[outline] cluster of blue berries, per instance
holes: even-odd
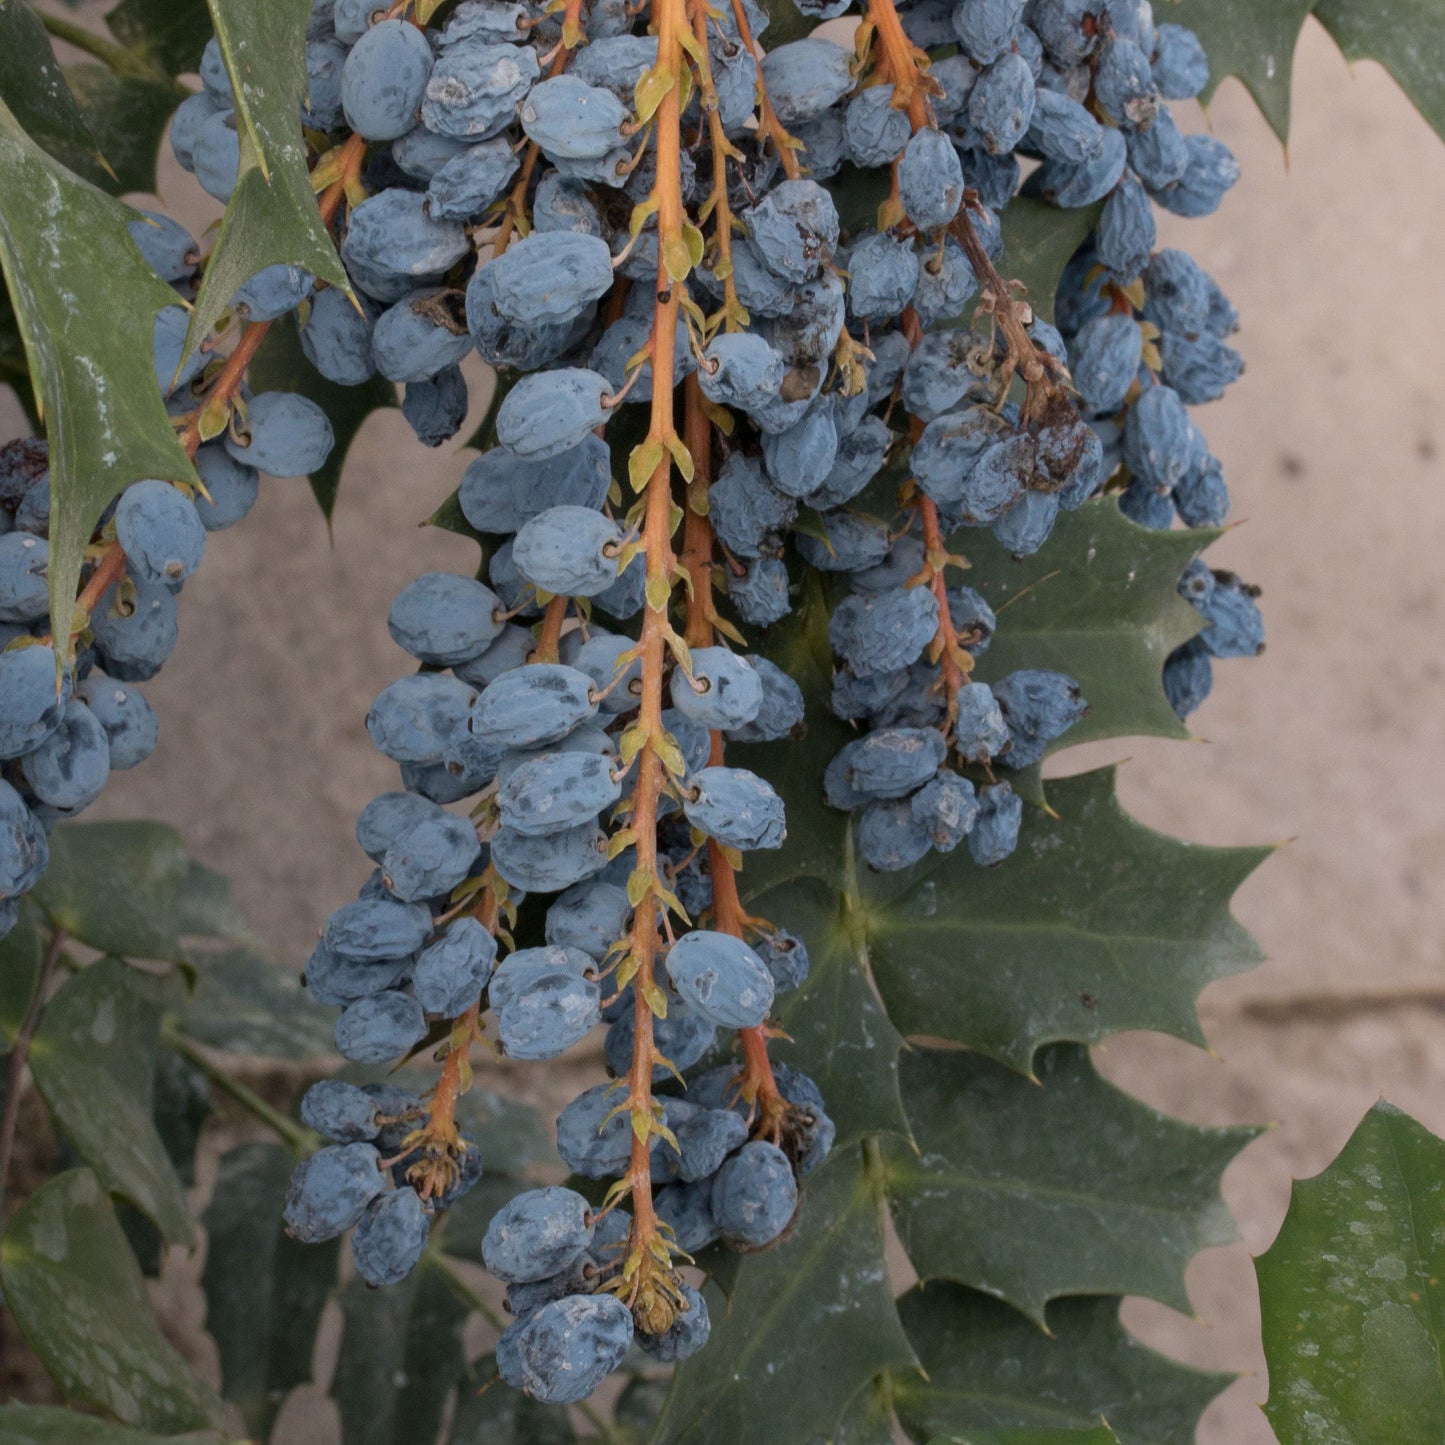
[[[57,637],[48,597],[50,502],[49,456],[46,441],[28,437],[0,447],[0,937],[14,926],[20,897],[38,882],[49,861],[48,835],[56,822],[79,814],[99,797],[110,772],[134,767],[149,756],[157,741],[157,718],[137,685],[155,676],[178,641],[178,595],[203,558],[207,534],[230,527],[247,515],[257,499],[261,471],[284,477],[306,475],[324,462],[334,442],[331,424],[319,406],[295,393],[239,390],[227,428],[204,443],[195,422],[208,387],[224,363],[204,347],[181,365],[189,301],[197,287],[202,248],[180,224],[158,212],[140,212],[128,227],[132,241],[156,274],[175,289],[179,300],[156,314],[152,350],[156,380],[191,447],[202,490],[155,479],[137,481],[111,500],[96,525],[84,575],[86,611],[72,634],[69,608]],[[236,318],[275,316],[277,278],[264,271],[238,292],[229,309]]]

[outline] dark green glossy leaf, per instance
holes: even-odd
[[[211,17],[204,0],[122,0],[105,17],[107,25],[119,41],[135,48],[172,76],[197,71],[205,44],[211,35]]]
[[[183,956],[178,929],[179,904],[190,867],[179,835],[166,825],[142,821],[63,823],[52,836],[50,866],[33,896],[51,920],[75,938],[100,951],[132,958],[180,960]]]
[[[196,1153],[201,1131],[214,1110],[209,1082],[204,1074],[192,1063],[171,1049],[161,1048],[157,1053],[153,1078],[153,1113],[158,1134],[182,1184],[187,1188],[194,1187]]]
[[[1288,140],[1293,60],[1298,38],[1315,0],[1178,0],[1158,17],[1194,29],[1208,52],[1211,76],[1201,98],[1208,100],[1226,76],[1234,75],[1244,82],[1281,142]]]
[[[334,1051],[335,1012],[318,1005],[301,985],[298,977],[258,952],[246,947],[191,955],[196,969],[195,989],[182,1021],[185,1033],[197,1041],[217,1049],[272,1058],[303,1059]]]
[[[194,1375],[157,1328],[141,1276],[98,1179],[83,1168],[56,1176],[36,1191],[14,1216],[0,1245],[0,1276],[7,1306],[32,1349],[67,1397],[103,1409],[123,1422],[167,1433],[219,1425],[223,1407],[213,1392]]]
[[[883,1375],[867,1384],[850,1403],[834,1435],[827,1445],[893,1445],[895,1437],[890,1377]]]
[[[838,1129],[837,1148],[857,1143],[866,1135],[878,1133],[908,1134],[908,1124],[899,1095],[898,1054],[904,1043],[875,996],[868,977],[866,936],[851,928],[847,893],[840,895],[816,880],[809,879],[758,895],[748,894],[748,908],[807,941],[811,973],[801,989],[779,998],[778,1021],[790,1037],[772,1047],[773,1057],[808,1074],[820,1086],[830,1115]],[[737,761],[752,767],[743,749],[736,749]]]
[[[357,1277],[342,1292],[343,1329],[341,1350],[330,1392],[340,1409],[346,1445],[411,1445],[436,1438],[447,1400],[463,1373],[462,1328],[472,1309],[448,1270],[429,1255],[400,1285],[372,1291]]]
[[[966,1431],[962,1434],[938,1438],[930,1445],[1118,1445],[1118,1438],[1106,1425],[1093,1429],[1040,1429]]]
[[[617,1445],[641,1445],[650,1439],[669,1392],[670,1375],[637,1376],[630,1380],[619,1395],[613,1414],[613,1428],[622,1436]]]
[[[0,941],[0,1053],[9,1052],[25,1018],[39,978],[42,960],[42,941],[29,910],[25,910],[10,933]]]
[[[305,30],[310,8],[308,0],[249,0],[244,6],[209,0],[212,20],[236,99],[236,119],[240,142],[240,169],[192,315],[187,345],[194,352],[243,283],[269,265],[291,263],[350,293],[350,283],[322,220],[311,184],[301,123],[301,106],[306,93]]]
[[[730,1301],[711,1291],[712,1331],[708,1347],[680,1366],[653,1438],[655,1445],[730,1445],[753,1438],[762,1420],[771,1439],[794,1442],[829,1436],[858,1390],[880,1370],[912,1368],[912,1351],[899,1326],[885,1264],[879,1179],[857,1148],[841,1151],[806,1181],[803,1202],[791,1236],[778,1246],[742,1260]]]
[[[305,395],[323,408],[332,424],[336,444],[324,464],[310,478],[311,486],[327,522],[332,517],[348,451],[365,421],[376,410],[397,405],[395,386],[378,375],[356,387],[345,387],[329,381],[313,368],[302,352],[295,326],[284,320],[271,326],[250,369],[250,380],[256,391],[271,389],[291,391]]]
[[[65,66],[64,75],[93,134],[104,137],[105,158],[115,174],[112,184],[118,192],[157,192],[157,155],[170,117],[189,92],[162,79],[148,76],[120,75],[103,65],[85,63]]]
[[[147,478],[195,481],[195,471],[177,439],[148,359],[155,312],[176,302],[176,294],[147,268],[126,231],[130,210],[65,170],[28,138],[8,108],[0,103],[0,260],[16,311],[40,411],[46,417],[52,495],[49,580],[52,615],[62,620],[62,631],[71,617],[85,548],[104,507],[131,481]],[[145,363],[136,365],[138,341]]]
[[[761,36],[756,37],[765,51],[772,50],[786,43],[808,35],[818,24],[817,20],[804,15],[791,0],[761,0],[761,7],[771,21]]]
[[[1052,322],[1055,298],[1060,275],[1076,250],[1088,237],[1096,224],[1101,206],[1063,210],[1033,197],[1016,196],[1001,215],[1004,250],[997,264],[1006,281],[1020,281],[1035,315]]]
[[[50,41],[36,12],[23,0],[0,3],[0,96],[32,140],[60,163],[95,184],[104,186],[110,181],[95,138],[54,55]]]
[[[154,1434],[54,1406],[11,1404],[0,1406],[0,1441],[5,1445],[177,1445],[175,1436]],[[219,1443],[216,1436],[206,1436],[207,1441]]]
[[[177,902],[177,930],[184,937],[200,937],[216,939],[239,940],[249,938],[249,929],[244,916],[231,897],[229,880],[225,876],[190,860]]]
[[[926,1374],[898,1377],[894,1382],[895,1409],[910,1438],[919,1442],[979,1429],[1067,1428],[1091,1430],[1106,1419],[1122,1445],[1192,1445],[1199,1414],[1232,1377],[1193,1371],[1151,1351],[1129,1336],[1118,1323],[1118,1299],[1101,1296],[1057,1301],[1049,1310],[1049,1334],[1006,1305],[956,1285],[937,1282],[910,1290],[899,1302],[900,1315]]]
[[[310,1379],[313,1342],[319,1317],[335,1284],[340,1241],[305,1246],[287,1237],[280,1219],[288,1175],[295,1161],[287,1150],[268,1144],[247,1144],[228,1152],[221,1160],[215,1191],[202,1219],[209,1241],[202,1284],[207,1300],[207,1329],[216,1342],[221,1361],[223,1395],[240,1408],[248,1429],[263,1441],[287,1392]]]
[[[988,533],[973,529],[953,535],[950,544],[973,564],[962,580],[980,592],[1000,616],[997,636],[979,663],[977,676],[992,682],[1019,668],[1050,668],[1078,680],[1091,711],[1058,742],[1054,751],[1097,739],[1139,735],[1182,737],[1189,735],[1163,693],[1162,668],[1168,655],[1202,626],[1199,613],[1179,596],[1175,586],[1188,564],[1218,534],[1151,531],[1125,518],[1112,498],[1101,498],[1061,517],[1047,545],[1034,557],[1016,562]]]
[[[182,987],[176,977],[145,975],[110,957],[72,976],[47,1004],[30,1050],[30,1065],[37,1085],[59,1126],[108,1190],[124,1197],[151,1219],[169,1243],[190,1244],[195,1232],[180,1179],[162,1141],[153,1112],[156,1048],[163,1009],[175,1006]]]
[[[1381,1101],[1368,1112],[1337,1159],[1320,1175],[1294,1183],[1290,1208],[1275,1243],[1256,1261],[1270,1382],[1266,1412],[1282,1445],[1367,1445],[1445,1440],[1445,1383],[1441,1362],[1445,1347],[1445,1143],[1395,1107]]]
[[[1118,807],[1112,768],[1053,783],[1049,794],[1059,817],[1029,816],[1019,851],[998,869],[981,870],[956,854],[897,878],[867,912],[873,974],[893,1022],[902,1034],[946,1037],[1028,1073],[1037,1048],[1054,1041],[1093,1042],[1118,1031],[1148,1028],[1203,1044],[1194,1002],[1206,984],[1259,962],[1258,948],[1228,910],[1233,892],[1271,850],[1255,848],[1217,849],[1182,843],[1137,824]]]
[[[33,430],[39,431],[40,423],[36,408],[36,398],[31,382],[28,360],[3,276],[0,276],[0,384],[12,386]]]
[[[1438,0],[1316,0],[1312,11],[1337,42],[1347,59],[1354,61],[1373,59],[1383,64],[1438,135],[1445,136],[1445,28]]]
[[[500,1380],[493,1355],[485,1355],[473,1363],[459,1381],[457,1407],[447,1439],[447,1445],[569,1445],[577,1439],[565,1407],[541,1405]]]
[[[973,1053],[918,1050],[903,1057],[902,1086],[919,1151],[897,1146],[889,1149],[888,1194],[900,1239],[920,1277],[951,1279],[1007,1301],[1043,1325],[1046,1303],[1062,1294],[1142,1294],[1189,1313],[1183,1269],[1199,1249],[1235,1239],[1234,1223],[1219,1193],[1219,1176],[1257,1130],[1198,1128],[1159,1114],[1100,1080],[1082,1047],[1058,1046],[1041,1052],[1036,1062],[1039,1085]]]

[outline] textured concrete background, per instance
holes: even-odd
[[[1251,1255],[1269,1246],[1288,1202],[1290,1179],[1323,1168],[1380,1093],[1445,1133],[1445,788],[1445,681],[1439,553],[1445,534],[1445,329],[1441,329],[1439,238],[1445,230],[1445,149],[1376,66],[1350,71],[1323,32],[1310,25],[1299,52],[1289,162],[1238,84],[1226,83],[1205,122],[1241,156],[1245,177],[1214,219],[1165,224],[1165,241],[1192,249],[1240,306],[1248,372],[1226,400],[1198,414],[1226,467],[1241,524],[1210,555],[1264,587],[1271,644],[1262,659],[1220,667],[1217,694],[1195,719],[1206,744],[1108,743],[1067,755],[1063,771],[1129,756],[1122,797],[1141,821],[1191,839],[1218,844],[1293,839],[1240,892],[1238,910],[1271,959],[1254,973],[1211,987],[1202,1003],[1212,1054],[1150,1035],[1114,1039],[1098,1056],[1109,1077],[1154,1104],[1200,1123],[1276,1122],[1227,1172],[1224,1191],[1241,1224],[1242,1244],[1205,1253],[1189,1271],[1197,1321],[1145,1303],[1129,1305],[1127,1319],[1146,1339],[1200,1365],[1251,1372],[1209,1409],[1199,1439],[1207,1445],[1265,1445],[1274,1438],[1254,1404],[1266,1392]],[[369,699],[404,666],[383,625],[391,596],[422,569],[471,567],[471,545],[414,524],[451,490],[463,461],[452,448],[423,453],[395,413],[368,422],[347,471],[332,539],[301,482],[269,481],[249,522],[212,540],[204,569],[186,591],[180,649],[148,692],[163,720],[157,756],[109,789],[97,816],[151,815],[174,823],[200,858],[231,875],[242,903],[278,954],[299,965],[321,919],[364,878],[368,866],[351,839],[355,813],[394,773],[370,748],[362,723]],[[165,203],[199,227],[213,210],[188,177],[167,172]],[[0,395],[0,440],[19,431],[18,411]]]

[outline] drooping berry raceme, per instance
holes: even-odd
[[[707,1305],[678,1275],[679,1250],[765,1247],[786,1231],[833,1132],[815,1086],[768,1057],[774,1000],[807,978],[807,942],[743,911],[738,855],[786,842],[782,800],[731,746],[794,737],[805,724],[799,686],[744,643],[788,615],[804,572],[831,588],[832,710],[859,730],[827,772],[828,801],[852,811],[865,863],[905,869],[934,852],[1000,864],[1027,824],[1006,772],[1035,764],[1087,706],[1069,677],[1025,667],[987,687],[970,678],[997,625],[986,599],[951,575],[948,536],[982,528],[1018,557],[1043,548],[1058,517],[1110,485],[1136,521],[1218,525],[1228,493],[1187,411],[1233,379],[1232,308],[1187,256],[1155,251],[1150,203],[1203,215],[1232,183],[1232,162],[1215,141],[1180,136],[1163,101],[1196,92],[1208,72],[1189,32],[1089,7],[965,0],[944,18],[874,0],[863,62],[815,36],[756,54],[766,18],[750,6],[655,0],[635,17],[571,3],[549,15],[465,3],[439,28],[359,5],[324,6],[308,44],[306,125],[330,133],[323,212],[333,220],[358,303],[286,266],[252,277],[235,301],[246,328],[224,369],[182,368],[177,409],[209,497],[146,481],[122,499],[97,540],[109,546],[82,593],[92,634],[58,698],[38,575],[48,496],[40,479],[0,492],[14,556],[0,547],[0,625],[16,629],[0,713],[8,792],[0,800],[0,909],[44,868],[45,828],[148,750],[154,722],[130,684],[153,674],[176,639],[174,588],[198,563],[206,533],[237,521],[254,501],[257,469],[297,476],[318,466],[333,442],[327,417],[299,395],[243,392],[245,363],[267,326],[294,312],[304,354],[333,383],[356,386],[377,374],[406,387],[403,414],[429,446],[456,434],[467,408],[460,363],[474,348],[506,386],[488,448],[466,468],[457,502],[487,546],[483,576],[423,575],[392,606],[390,633],[419,667],[381,692],[366,722],[402,784],[366,806],[356,836],[376,871],[327,924],[305,971],[315,997],[338,1008],[337,1046],[362,1062],[436,1049],[442,1074],[426,1097],[318,1085],[302,1115],[332,1142],[296,1173],[287,1220],[300,1239],[351,1235],[356,1268],[370,1283],[393,1283],[420,1258],[433,1218],[478,1179],[482,1160],[455,1122],[472,1044],[486,1035],[517,1059],[550,1060],[604,1025],[612,1084],[585,1091],[559,1120],[559,1148],[577,1174],[613,1183],[602,1209],[548,1190],[494,1220],[485,1258],[508,1284],[515,1321],[497,1347],[503,1378],[547,1401],[585,1398],[635,1341],[661,1361],[680,1360],[706,1342]],[[1102,205],[1099,223],[1065,280],[1056,330],[1009,293],[996,266],[1021,155],[1042,160],[1027,188],[1060,207]],[[1181,711],[1207,691],[1210,659],[1256,651],[1263,639],[1251,590],[1225,574],[1190,572],[1182,586],[1207,628],[1169,660],[1164,685]],[[215,46],[172,132],[177,154],[216,195],[233,186],[240,155],[228,81]],[[843,161],[893,173],[876,225],[848,235],[829,181]],[[136,238],[156,270],[188,297],[200,248],[162,223]],[[178,305],[157,320],[157,376],[176,376],[186,315]],[[507,938],[522,906],[542,915],[545,945],[512,950]],[[224,435],[200,446],[201,406],[228,417]],[[925,74],[913,46],[960,48]],[[737,1061],[695,1072],[733,1034]]]

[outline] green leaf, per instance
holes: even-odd
[[[1154,1353],[1129,1336],[1118,1322],[1118,1298],[1090,1297],[1057,1301],[1049,1310],[1049,1334],[1006,1305],[951,1283],[933,1283],[910,1290],[899,1302],[899,1313],[926,1374],[894,1379],[894,1403],[905,1430],[915,1442],[962,1435],[971,1430],[1059,1428],[1092,1430],[1105,1419],[1123,1445],[1193,1445],[1196,1422],[1206,1405],[1233,1377],[1194,1371]]]
[[[65,1395],[107,1411],[123,1422],[166,1433],[220,1425],[222,1402],[191,1371],[161,1333],[153,1318],[143,1280],[99,1182],[90,1169],[68,1171],[46,1182],[17,1212],[0,1243],[0,1272],[6,1303],[23,1335]]]
[[[333,515],[346,457],[362,425],[375,410],[397,406],[396,387],[378,374],[359,386],[347,387],[329,381],[313,368],[301,348],[295,325],[276,322],[270,328],[251,365],[249,375],[254,390],[282,390],[296,392],[316,402],[331,420],[336,442],[325,463],[310,478],[310,484],[327,522]]]
[[[221,1160],[215,1191],[202,1219],[209,1241],[202,1285],[207,1301],[207,1329],[216,1342],[220,1358],[223,1396],[240,1408],[248,1430],[263,1441],[287,1393],[310,1379],[312,1350],[319,1317],[335,1285],[340,1241],[305,1246],[287,1237],[281,1222],[282,1203],[294,1158],[287,1150],[270,1144],[246,1144],[230,1151]]]
[[[1009,1302],[1043,1327],[1046,1304],[1057,1296],[1106,1293],[1148,1296],[1189,1314],[1184,1268],[1199,1248],[1231,1242],[1237,1234],[1219,1191],[1219,1175],[1257,1130],[1199,1128],[1157,1113],[1098,1078],[1084,1049],[1066,1044],[1042,1052],[1035,1063],[1041,1086],[973,1053],[922,1050],[905,1055],[900,1072],[918,1153],[900,1145],[889,1149],[888,1192],[898,1236],[921,1278],[948,1278]]]
[[[1201,615],[1177,594],[1176,584],[1190,561],[1218,534],[1152,531],[1127,520],[1112,498],[1101,498],[1062,516],[1042,553],[1018,562],[988,534],[975,529],[953,535],[951,547],[966,554],[973,566],[962,580],[980,592],[1000,616],[998,632],[976,671],[980,680],[992,682],[1019,668],[1050,668],[1074,677],[1091,709],[1057,744],[1054,751],[1102,738],[1142,735],[1186,738],[1188,732],[1167,700],[1162,683],[1163,662],[1174,649],[1201,629]]]
[[[155,313],[178,298],[145,264],[125,229],[132,212],[58,165],[28,138],[10,110],[0,103],[0,259],[15,308],[39,408],[45,419],[49,441],[52,500],[49,578],[50,611],[65,630],[71,617],[85,548],[104,507],[130,483],[144,478],[197,481],[191,462],[179,444],[148,360]]]
[[[1195,30],[1209,55],[1210,77],[1200,99],[1208,101],[1226,76],[1234,75],[1244,82],[1281,142],[1288,140],[1293,59],[1300,32],[1315,0],[1175,0],[1160,17]]]
[[[245,918],[231,896],[229,880],[222,874],[190,860],[177,901],[177,930],[181,936],[242,940],[249,938],[250,932]]]
[[[111,186],[120,193],[135,192],[154,194],[157,190],[157,159],[161,141],[172,114],[189,92],[178,86],[150,76],[120,75],[103,65],[83,63],[65,66],[63,72],[93,134],[105,137],[105,158],[115,174]]]
[[[1066,1429],[1040,1428],[1036,1429],[968,1431],[961,1435],[940,1437],[931,1445],[1118,1445],[1118,1438],[1106,1425],[1093,1429]]]
[[[74,938],[102,952],[128,957],[180,961],[184,956],[178,933],[180,900],[187,881],[189,864],[179,835],[169,826],[143,821],[64,823],[52,835],[50,867],[32,895],[51,920]]]
[[[429,1255],[401,1284],[382,1290],[370,1290],[359,1277],[352,1280],[340,1295],[344,1320],[340,1354],[329,1393],[339,1406],[346,1445],[409,1445],[436,1438],[448,1397],[464,1371],[462,1330],[471,1308],[448,1270]]]
[[[1316,0],[1314,12],[1349,61],[1376,59],[1390,73],[1438,135],[1445,136],[1445,29],[1438,0]]]
[[[0,1407],[0,1440],[6,1445],[177,1445],[176,1437],[137,1430],[59,1407],[10,1403]],[[208,1436],[208,1440],[215,1441],[216,1437]]]
[[[1203,1045],[1194,1001],[1207,984],[1258,963],[1259,949],[1229,912],[1229,898],[1270,850],[1258,848],[1210,848],[1180,842],[1135,823],[1117,806],[1112,767],[1058,782],[1050,790],[1059,817],[1029,816],[1019,851],[998,869],[981,870],[954,854],[873,889],[879,900],[867,913],[873,974],[894,1025],[902,1034],[950,1038],[1028,1074],[1037,1048],[1062,1039],[1092,1043],[1114,1032],[1148,1028]]]
[[[319,1006],[300,984],[299,977],[253,949],[243,948],[191,955],[196,968],[196,986],[182,1020],[184,1032],[194,1040],[220,1050],[285,1059],[304,1059],[334,1051],[335,1013]]]
[[[913,1353],[899,1326],[884,1259],[882,1208],[873,1167],[862,1167],[864,1150],[841,1151],[805,1182],[803,1201],[791,1235],[767,1252],[743,1257],[729,1301],[711,1291],[712,1331],[708,1347],[677,1368],[669,1397],[653,1437],[654,1445],[732,1445],[755,1437],[759,1421],[767,1421],[767,1435],[781,1442],[830,1436],[853,1396],[879,1370],[912,1368]]]
[[[36,407],[36,397],[31,381],[29,364],[4,278],[0,275],[0,383],[13,388],[31,426],[36,431],[40,430],[40,422]]]
[[[110,957],[72,976],[47,1004],[31,1046],[30,1064],[37,1086],[63,1132],[110,1192],[122,1195],[153,1221],[169,1243],[192,1244],[195,1233],[182,1186],[158,1131],[153,1112],[156,1048],[162,1010],[176,1001],[179,979],[143,974]]]
[[[122,0],[105,17],[107,26],[119,41],[138,50],[169,75],[197,72],[204,47],[212,33],[210,13],[203,0]]]
[[[1340,1155],[1321,1175],[1295,1182],[1289,1211],[1272,1247],[1256,1260],[1271,1391],[1265,1409],[1282,1445],[1367,1445],[1445,1440],[1445,1385],[1441,1361],[1445,1346],[1445,1143],[1393,1106],[1380,1101],[1365,1116]]]
[[[198,347],[242,284],[273,263],[295,265],[350,294],[350,283],[321,217],[312,188],[300,118],[306,92],[305,35],[310,0],[251,0],[241,5],[209,0],[214,28],[234,91],[240,147],[239,173],[196,301],[187,338],[188,355]]]
[[[866,938],[850,926],[848,899],[814,879],[803,879],[770,892],[746,893],[748,909],[806,940],[811,972],[801,988],[779,998],[778,1022],[790,1037],[773,1045],[773,1057],[808,1074],[819,1085],[838,1131],[835,1147],[842,1148],[874,1133],[892,1133],[907,1137],[909,1129],[899,1092],[898,1055],[904,1042],[879,1004],[868,979]],[[767,778],[783,774],[758,768],[750,750],[736,749],[738,764],[754,768]],[[769,749],[776,759],[781,747]]]
[[[39,979],[42,961],[42,941],[27,908],[8,935],[0,941],[0,1053],[8,1052],[13,1046],[27,1013]]]
[[[1013,199],[1002,214],[1003,251],[999,264],[1005,280],[1021,282],[1035,315],[1052,322],[1058,282],[1067,263],[1092,232],[1102,207],[1092,206],[1067,211],[1033,198],[1020,196]],[[1048,551],[1058,551],[1051,541]]]
[[[110,180],[97,143],[54,55],[50,41],[36,12],[23,0],[0,0],[0,100],[9,107],[27,135],[54,159],[96,185],[105,186]]]
[[[789,42],[807,36],[816,27],[817,21],[804,15],[791,0],[761,0],[761,7],[771,21],[762,36],[755,36],[764,51],[769,51]],[[806,166],[806,152],[801,158]]]
[[[577,1439],[565,1407],[542,1405],[500,1381],[493,1355],[486,1355],[474,1362],[459,1381],[457,1407],[446,1445],[569,1445]]]

